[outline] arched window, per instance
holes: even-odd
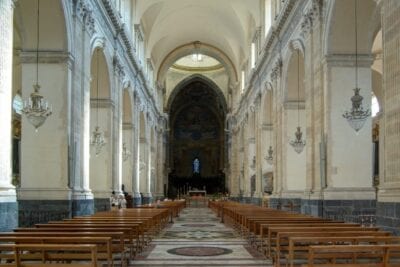
[[[374,93],[372,93],[371,102],[371,116],[374,117],[379,113],[380,109],[379,103],[377,98]]]
[[[193,161],[192,166],[193,164],[193,174],[200,174],[200,160],[196,157]]]
[[[13,104],[12,102],[13,109],[17,114],[21,115],[22,111],[21,113],[23,107],[23,103],[21,95],[18,93],[14,96],[13,100]]]

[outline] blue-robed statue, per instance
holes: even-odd
[[[200,174],[200,162],[198,158],[196,157],[193,161],[193,173],[196,174]]]

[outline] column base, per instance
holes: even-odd
[[[13,229],[18,227],[18,205],[16,201],[10,202],[12,201],[9,201],[5,202],[0,202],[0,232],[11,231]]]
[[[149,204],[153,202],[153,197],[151,193],[143,193],[142,198],[142,204]]]
[[[90,191],[86,190],[78,191],[73,192],[72,207],[72,216],[81,216],[94,214],[94,200],[93,195]]]
[[[400,203],[398,202],[377,202],[376,220],[376,224],[384,229],[384,230],[389,231],[398,236],[400,235]]]
[[[142,200],[140,192],[135,192],[133,193],[132,202],[132,206],[135,207],[142,205]]]
[[[111,208],[110,203],[110,199],[108,198],[94,198],[94,212],[107,211],[109,211]]]

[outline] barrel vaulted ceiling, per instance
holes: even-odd
[[[251,39],[259,21],[260,12],[259,7],[259,0],[137,0],[136,5],[136,23],[141,23],[146,37],[146,57],[152,58],[156,72],[166,56],[180,46],[197,41],[213,46],[225,53],[233,63],[236,69],[239,70],[243,60],[247,58],[250,48]]]

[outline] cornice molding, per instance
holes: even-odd
[[[115,103],[110,99],[98,98],[91,98],[90,101],[90,107],[93,108],[113,108],[115,107]]]
[[[39,63],[50,64],[55,64],[66,63],[71,64],[74,62],[74,58],[71,53],[66,52],[62,51],[39,51],[39,58],[38,56]],[[21,63],[36,63],[37,59],[37,51],[24,51],[20,50],[16,52],[19,55]]]
[[[332,54],[330,55],[326,55],[323,59],[323,64],[330,65],[328,66],[349,67],[355,67],[356,65],[356,55],[354,54]],[[360,67],[364,67],[369,68],[373,63],[374,59],[374,55],[372,54],[358,54],[357,57],[357,66]]]

